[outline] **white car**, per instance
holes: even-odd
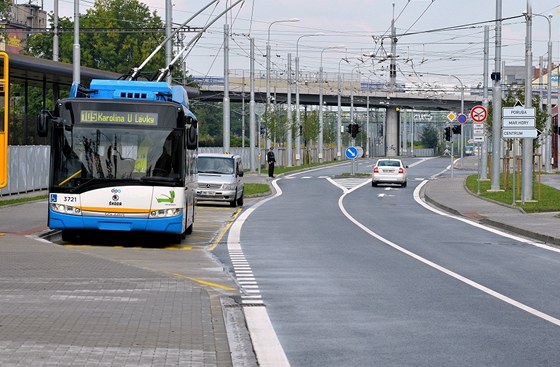
[[[372,186],[375,187],[380,183],[399,184],[403,187],[407,187],[407,170],[408,166],[405,166],[401,160],[399,159],[384,158],[377,161],[373,168],[372,175]]]

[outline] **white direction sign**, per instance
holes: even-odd
[[[520,106],[519,107],[507,108],[502,108],[502,117],[505,118],[509,117],[512,118],[535,118],[535,108],[527,108]]]
[[[502,108],[502,138],[506,139],[519,138],[537,138],[537,131],[535,128],[535,117],[536,115],[535,108],[525,108],[518,100],[516,104],[513,108]]]
[[[502,126],[505,128],[534,128],[535,126],[535,119],[533,118],[503,118],[502,122]]]
[[[502,132],[502,138],[506,139],[519,138],[536,138],[537,136],[537,130],[535,129],[503,129]]]

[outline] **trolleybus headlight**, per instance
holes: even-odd
[[[51,209],[56,212],[69,214],[76,215],[80,215],[81,213],[81,209],[72,206],[68,206],[63,204],[51,203]]]
[[[179,215],[181,213],[181,209],[180,208],[176,208],[170,209],[172,208],[168,209],[160,209],[156,211],[151,211],[150,213],[150,217],[170,217]]]

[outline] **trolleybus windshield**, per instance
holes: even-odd
[[[177,115],[174,109],[151,106],[151,112],[141,111],[122,111],[104,108],[95,110],[87,103],[80,103],[78,108],[72,103],[73,108],[60,111],[64,124],[54,129],[53,156],[53,171],[51,177],[51,185],[65,191],[78,192],[75,190],[89,189],[98,184],[103,186],[115,184],[115,181],[127,181],[127,184],[140,184],[145,183],[171,186],[183,184],[185,168],[184,153],[184,129],[171,127],[177,125]],[[74,124],[67,124],[71,120]]]

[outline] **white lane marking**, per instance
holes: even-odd
[[[290,366],[289,362],[278,339],[274,337],[274,340],[258,338],[254,338],[253,335],[263,336],[269,334],[273,327],[267,312],[266,307],[245,307],[244,311],[247,321],[251,320],[251,328],[250,328],[253,346],[257,355],[259,366]],[[282,354],[278,352],[282,350]]]
[[[255,283],[250,286],[242,287],[244,294],[241,298],[241,304],[249,307],[242,307],[259,366],[268,366],[289,367],[290,365],[271,322],[257,284],[254,277],[246,270],[237,271],[234,267],[234,272],[239,282],[251,281]],[[276,194],[259,202],[242,212],[234,222],[230,228],[227,240],[227,245],[230,258],[238,259],[244,257],[240,241],[240,234],[242,226],[249,216],[260,206],[270,200],[282,195],[282,191],[276,183],[277,179],[272,181]],[[293,178],[293,175],[286,178]]]
[[[295,172],[289,175],[285,176],[285,178],[292,178],[299,175],[303,174],[307,174],[307,173],[325,169],[328,168],[337,167],[343,165],[350,165],[351,163],[349,160],[348,162],[344,162],[342,163],[319,167],[313,169],[309,169],[304,171],[299,172]]]
[[[343,204],[344,199],[350,191],[344,193],[340,197],[338,203],[340,209],[345,216],[353,223],[365,232],[371,236],[393,248],[437,270],[462,282],[489,295],[520,309],[560,327],[560,320],[552,316],[531,307],[495,291],[459,274],[452,271],[398,245],[374,232],[351,216],[346,210]],[[418,186],[414,192],[415,197],[419,193],[420,187],[427,182],[425,181]],[[444,213],[447,216],[451,217],[467,222],[467,220]],[[505,237],[516,238],[514,236],[504,233]],[[529,241],[521,241],[527,243]],[[499,234],[498,232],[490,231]],[[479,228],[485,228],[481,226]]]
[[[420,192],[422,188],[429,181],[424,181],[418,185],[414,191],[413,195],[416,202],[425,208],[437,214],[458,220],[473,226],[504,237],[518,241],[527,244],[550,251],[560,253],[560,249],[558,248],[537,243],[529,239],[523,238],[500,230],[495,228],[489,227],[480,223],[476,222],[464,217],[454,215],[433,207],[423,201],[420,197]]]

